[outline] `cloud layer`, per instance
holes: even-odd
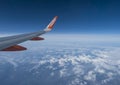
[[[25,84],[34,85],[40,85],[38,84],[47,85],[118,85],[120,82],[120,52],[120,47],[108,47],[98,46],[100,45],[94,47],[88,46],[80,46],[81,42],[76,41],[78,42],[77,43],[70,41],[72,42],[61,42],[57,41],[55,42],[49,43],[50,40],[46,41],[45,41],[38,43],[34,42],[31,44],[30,42],[22,44],[26,46],[27,46],[29,50],[21,52],[14,52],[10,53],[2,52],[0,54],[0,81],[2,85],[8,85],[10,84],[15,85],[19,83],[21,84],[19,85],[27,85]],[[7,81],[8,83],[5,82]]]

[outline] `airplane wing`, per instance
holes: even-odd
[[[44,40],[44,38],[39,37],[39,36],[48,32],[51,31],[58,17],[59,16],[55,16],[53,19],[43,31],[41,31],[30,33],[17,35],[5,37],[0,38],[0,51],[19,51],[26,50],[28,49],[24,47],[19,45],[18,44],[28,40],[36,41],[40,40]]]

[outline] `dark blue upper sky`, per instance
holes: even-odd
[[[0,0],[0,32],[7,33],[15,33],[30,32],[40,30],[44,28],[55,15],[57,15],[60,17],[59,18],[52,33],[63,33],[76,34],[74,33],[80,34],[78,33],[87,34],[119,34],[120,32],[120,1],[118,0]]]

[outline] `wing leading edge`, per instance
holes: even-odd
[[[26,50],[26,48],[19,45],[16,45],[23,42],[24,42],[28,40],[36,40],[34,41],[39,40],[44,40],[44,38],[39,37],[39,36],[48,32],[51,31],[58,17],[59,16],[55,16],[53,19],[43,31],[41,31],[30,33],[17,35],[5,37],[0,38],[0,50],[3,51],[17,51]]]

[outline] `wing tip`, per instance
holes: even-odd
[[[50,31],[51,31],[54,25],[58,18],[58,16],[55,16],[52,20],[48,25],[46,29],[43,30],[47,32]]]

